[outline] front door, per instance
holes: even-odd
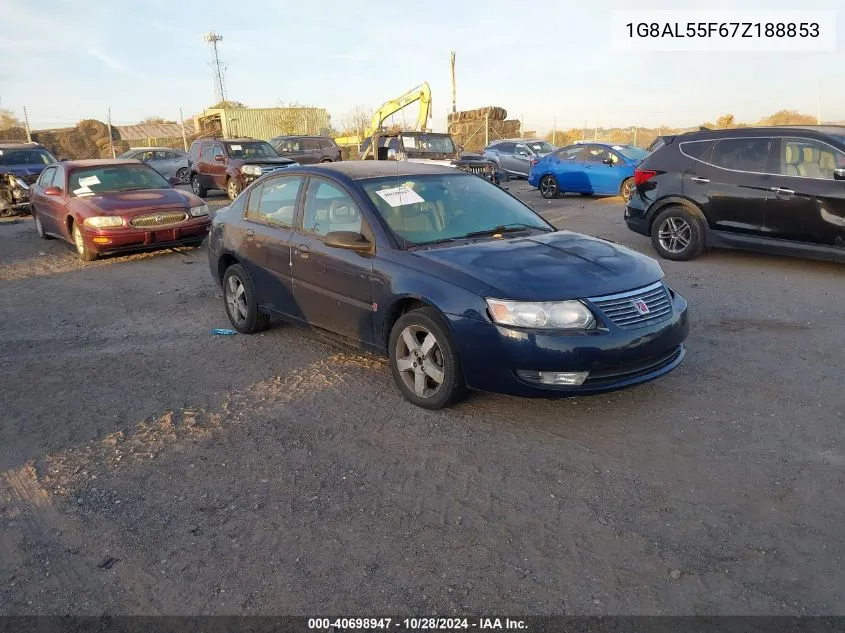
[[[621,158],[604,146],[588,146],[585,163],[585,173],[590,192],[600,194],[614,194],[618,193],[620,180],[619,175]]]
[[[214,162],[214,142],[208,142],[201,145],[198,161],[194,166],[198,179],[203,187],[212,188],[215,186],[212,178],[212,166]]]
[[[258,184],[250,190],[245,212],[243,252],[249,274],[254,282],[258,304],[284,315],[299,319],[303,318],[294,300],[291,273],[291,245],[296,205],[303,180],[303,176],[278,176]]]
[[[527,177],[530,169],[530,162],[533,155],[530,149],[524,143],[515,143],[514,153],[512,158],[513,162],[513,171],[517,174],[522,175]]]
[[[31,193],[31,205],[46,232],[55,234],[58,232],[55,220],[50,207],[51,197],[43,194],[44,189],[52,185],[53,180],[57,167],[53,166],[44,169],[36,183],[32,188]]]
[[[332,231],[349,231],[371,236],[359,209],[348,193],[338,185],[323,178],[311,177],[305,194],[303,210],[293,242],[293,277],[294,297],[300,309],[309,323],[355,340],[369,343],[373,342],[372,278],[372,259],[369,254],[329,247],[324,242],[325,236]]]
[[[758,236],[766,235],[765,222],[767,203],[772,196],[773,178],[770,165],[775,139],[768,137],[751,137],[721,139],[701,157],[693,161],[683,177],[683,194],[697,203],[707,218],[711,229],[720,231]]]
[[[209,168],[212,182],[210,186],[220,189],[225,189],[226,185],[226,157],[222,143],[214,143],[213,148],[213,158]],[[240,146],[233,144],[232,149],[236,151],[241,149]]]
[[[70,237],[67,229],[66,218],[66,200],[72,192],[67,191],[66,174],[64,166],[60,164],[56,168],[50,182],[46,183],[46,186],[58,187],[61,191],[60,195],[46,196],[41,196],[38,209],[43,210],[44,216],[42,220],[45,230],[56,235]],[[47,220],[46,224],[43,219]]]
[[[767,206],[765,223],[767,234],[771,237],[830,246],[845,246],[845,180],[838,180],[833,177],[835,169],[845,169],[845,153],[829,144],[813,139],[795,138],[781,138],[778,148],[779,160],[778,174],[771,179],[774,191]]]

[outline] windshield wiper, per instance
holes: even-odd
[[[516,232],[528,229],[534,229],[548,232],[552,230],[552,229],[544,227],[522,223],[512,223],[505,225],[500,225],[489,229],[467,233],[464,237],[468,238],[489,235],[493,235],[499,233]]]

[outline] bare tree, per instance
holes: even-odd
[[[23,127],[23,123],[8,109],[0,109],[0,130],[6,130],[12,128],[16,128]]]
[[[370,124],[373,115],[373,111],[365,106],[358,105],[340,120],[342,133],[347,136],[356,135],[360,137],[364,136],[366,131]]]

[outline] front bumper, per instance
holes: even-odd
[[[203,240],[207,236],[212,220],[210,215],[190,220],[174,226],[151,229],[120,228],[116,229],[93,229],[86,227],[82,229],[83,238],[90,249],[102,254],[170,247]]]
[[[681,363],[685,355],[684,342],[689,332],[688,306],[684,298],[677,293],[672,297],[673,309],[671,317],[657,324],[633,330],[622,330],[611,323],[600,329],[586,333],[553,332],[506,327],[461,316],[448,315],[458,346],[466,383],[473,389],[519,396],[560,397],[595,394],[620,389],[652,380],[668,373]],[[539,372],[591,372],[581,386],[544,385],[530,376]]]

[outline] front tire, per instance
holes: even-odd
[[[72,235],[77,254],[80,260],[84,262],[90,262],[94,260],[98,257],[98,254],[94,251],[85,243],[84,238],[78,224],[74,223],[72,229]]]
[[[191,184],[192,192],[196,195],[201,198],[205,198],[209,190],[201,184],[198,173],[191,176]]]
[[[176,178],[180,184],[189,184],[191,180],[190,170],[186,167],[179,169],[176,173]]]
[[[560,193],[560,187],[555,177],[551,175],[547,175],[542,177],[539,183],[539,188],[541,195],[544,199],[554,199],[559,197]]]
[[[447,329],[437,312],[430,308],[420,308],[406,313],[399,318],[392,328],[389,340],[389,363],[397,386],[404,397],[413,404],[422,408],[434,410],[449,406],[459,401],[466,393],[467,389],[464,379],[457,350]]]
[[[320,163],[330,163],[334,161],[330,158],[325,158],[321,160]]]
[[[666,259],[677,261],[686,261],[694,259],[699,256],[704,247],[704,230],[701,220],[684,207],[675,205],[667,208],[660,212],[655,219],[651,231],[651,239],[653,246],[660,256]]]
[[[238,263],[227,268],[223,280],[224,303],[227,314],[233,327],[241,333],[250,334],[266,330],[270,324],[270,315],[259,311],[256,301],[256,293],[251,279],[243,266]]]
[[[226,191],[228,196],[230,200],[234,201],[242,191],[242,187],[236,178],[230,178],[227,183],[226,187]]]

